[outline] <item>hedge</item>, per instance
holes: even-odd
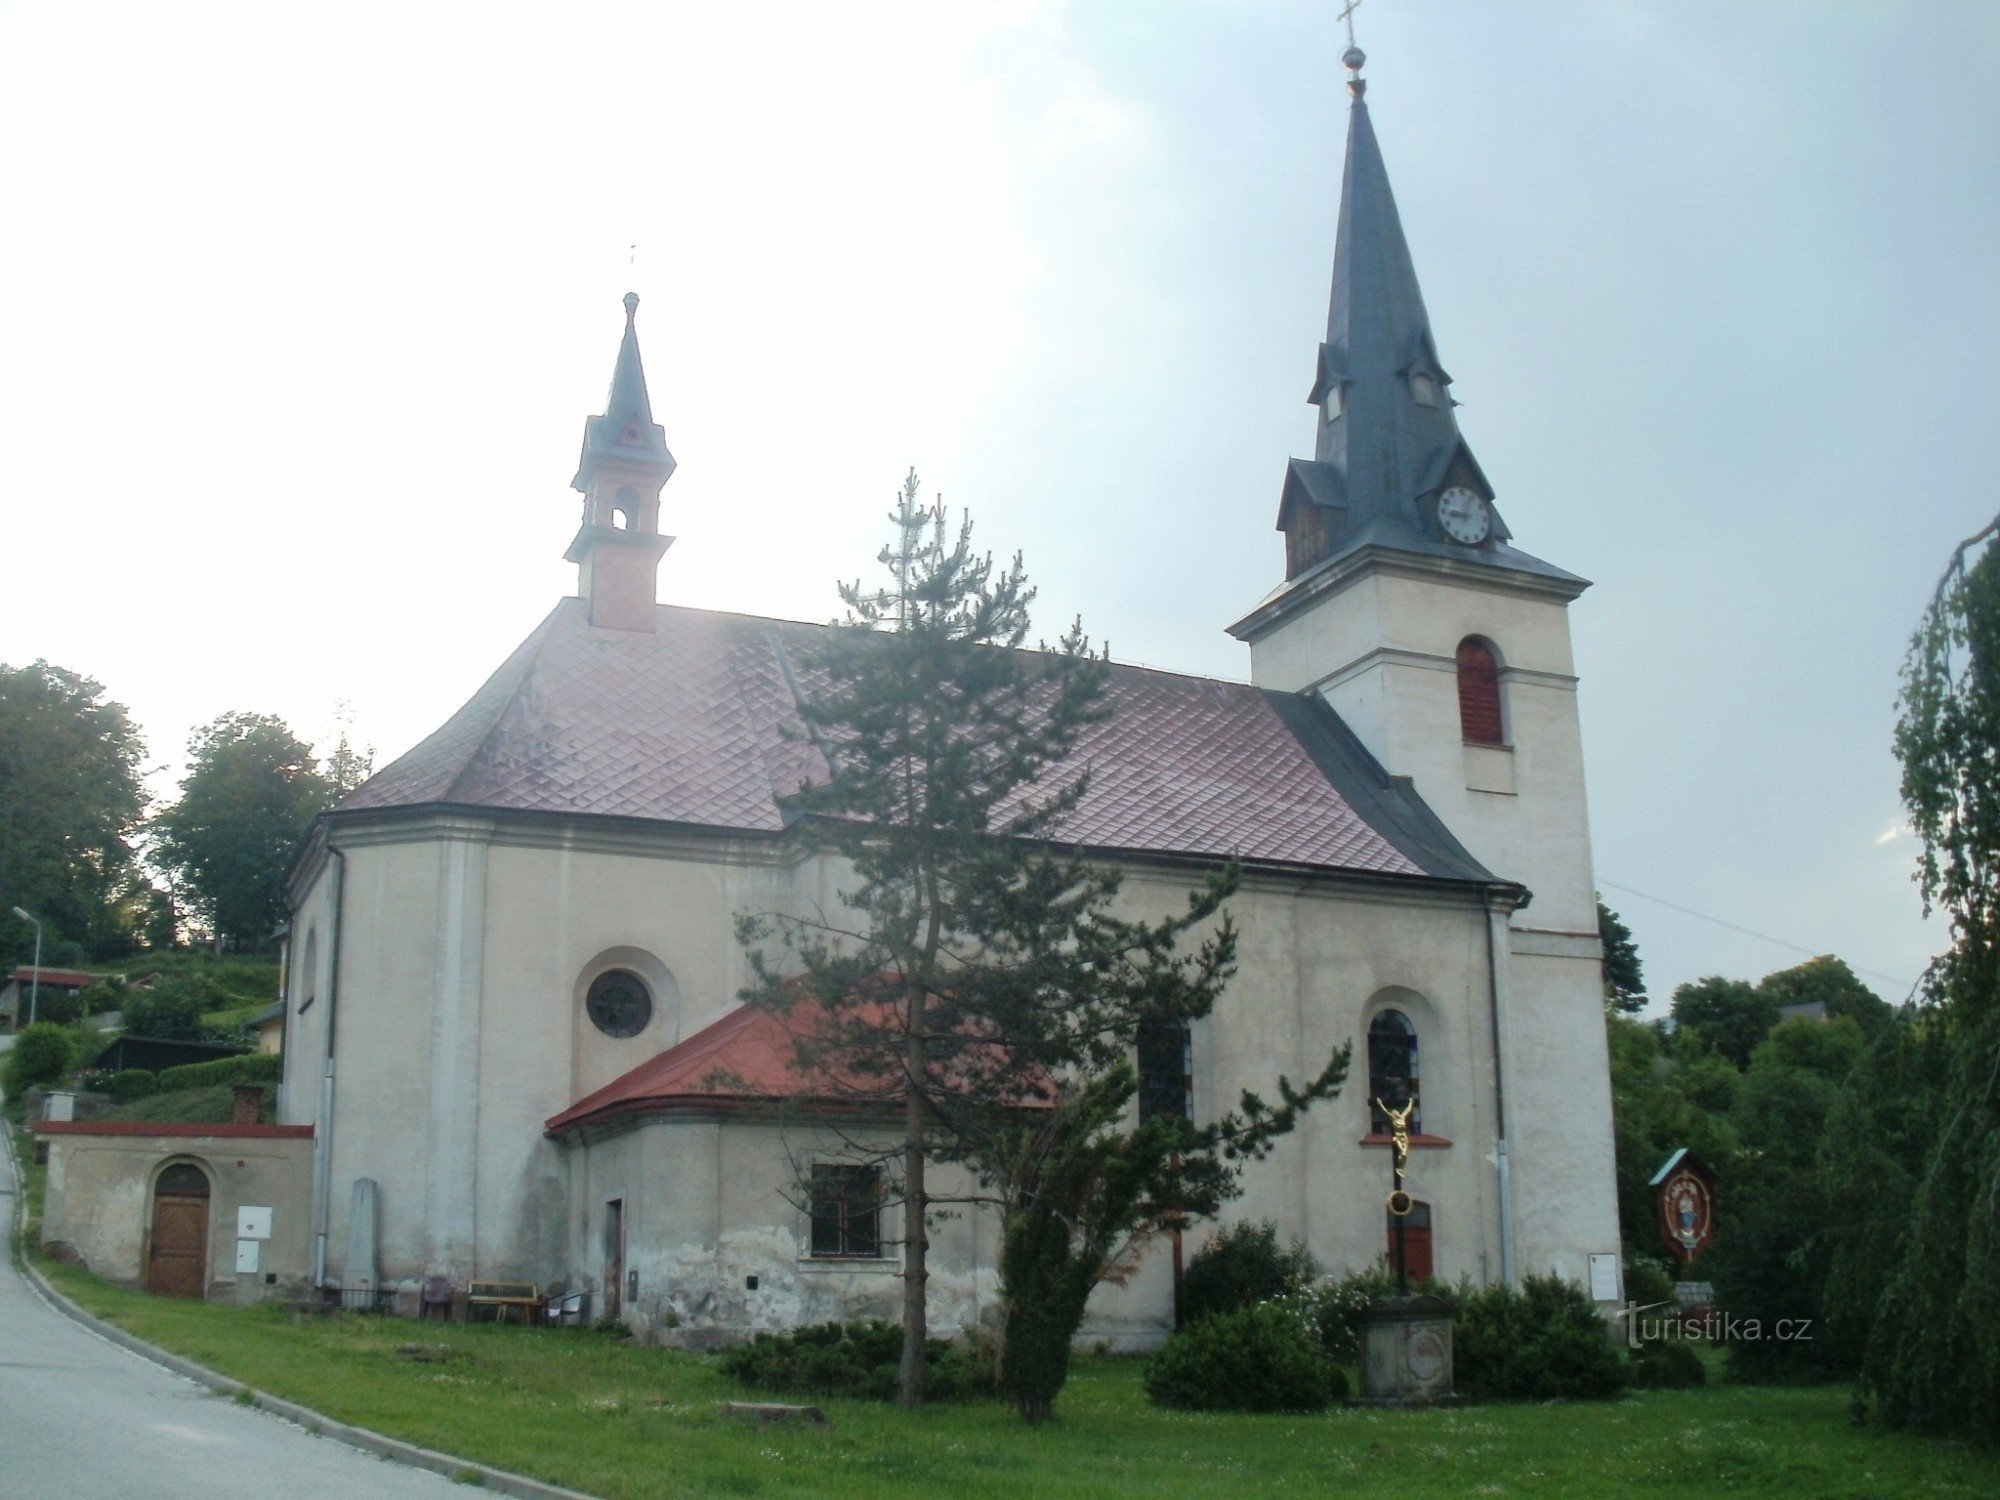
[[[157,1088],[160,1093],[232,1083],[277,1081],[282,1075],[283,1062],[280,1054],[251,1053],[163,1069],[157,1075]]]

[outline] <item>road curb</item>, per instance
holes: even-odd
[[[526,1500],[599,1500],[592,1496],[406,1442],[339,1421],[307,1407],[262,1392],[152,1344],[88,1312],[47,1281],[27,1257],[22,1236],[24,1182],[13,1148],[11,1130],[0,1125],[17,1204],[13,1250],[15,1263],[33,1289],[53,1309],[114,1344],[220,1394],[229,1395],[286,1420],[313,1433],[378,1457],[434,1472],[459,1483],[476,1484],[489,1491]]]

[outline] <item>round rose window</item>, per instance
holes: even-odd
[[[643,980],[627,970],[610,970],[593,980],[587,993],[586,1007],[590,1020],[602,1033],[615,1038],[631,1038],[644,1030],[652,1017],[653,1003],[651,995]]]

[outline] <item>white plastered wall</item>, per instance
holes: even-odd
[[[1404,776],[1472,854],[1499,878],[1526,886],[1533,899],[1495,934],[1517,1274],[1551,1271],[1582,1281],[1592,1253],[1618,1251],[1612,1120],[1585,780],[1567,604],[1554,593],[1511,587],[1490,577],[1384,566],[1361,571],[1271,626],[1252,642],[1253,678],[1268,689],[1320,692],[1391,773]],[[1506,747],[1468,746],[1461,739],[1455,649],[1468,636],[1490,643],[1499,657]]]

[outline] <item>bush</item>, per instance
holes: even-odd
[[[1645,1256],[1629,1255],[1625,1262],[1625,1288],[1628,1302],[1641,1307],[1653,1307],[1663,1304],[1672,1304],[1675,1300],[1674,1282],[1665,1262]]]
[[[67,1074],[73,1059],[73,1043],[67,1028],[54,1022],[39,1021],[21,1032],[7,1056],[3,1078],[6,1094],[17,1105],[28,1088],[58,1085]]]
[[[158,1075],[158,1089],[166,1092],[241,1082],[270,1082],[282,1077],[283,1057],[278,1054],[247,1053],[242,1055],[163,1069]]]
[[[122,1009],[122,1022],[127,1034],[140,1037],[173,1040],[200,1040],[204,1033],[202,1017],[206,1011],[227,1008],[234,1000],[204,974],[161,976],[149,990],[130,992]]]
[[[1177,1321],[1182,1328],[1213,1314],[1234,1311],[1294,1294],[1311,1285],[1317,1279],[1320,1267],[1303,1245],[1295,1240],[1289,1248],[1280,1246],[1275,1224],[1242,1222],[1224,1229],[1191,1259],[1184,1273]]]
[[[1631,1385],[1643,1389],[1677,1389],[1704,1386],[1707,1379],[1706,1368],[1696,1351],[1686,1343],[1676,1339],[1664,1339],[1645,1343],[1633,1354],[1630,1364]]]
[[[1380,1260],[1371,1268],[1272,1300],[1274,1304],[1288,1309],[1304,1319],[1330,1357],[1342,1365],[1359,1361],[1361,1313],[1373,1300],[1396,1295],[1396,1278]],[[1450,1298],[1455,1295],[1451,1285],[1424,1276],[1410,1283],[1411,1294]]]
[[[1175,1333],[1150,1364],[1144,1381],[1148,1396],[1158,1405],[1181,1410],[1270,1412],[1322,1410],[1347,1391],[1345,1375],[1324,1353],[1315,1334],[1299,1316],[1285,1308],[1268,1303],[1209,1315]]]
[[[105,1085],[106,1091],[118,1102],[128,1102],[149,1096],[156,1092],[158,1085],[157,1074],[145,1069],[130,1069],[110,1075]]]
[[[1454,1328],[1455,1382],[1459,1390],[1482,1400],[1607,1399],[1621,1394],[1628,1381],[1627,1367],[1595,1306],[1581,1287],[1555,1276],[1527,1278],[1518,1292],[1505,1286],[1461,1290]]]
[[[901,1326],[878,1319],[846,1323],[832,1322],[807,1326],[783,1335],[758,1333],[751,1342],[721,1355],[723,1372],[746,1385],[776,1392],[889,1400],[896,1398],[903,1337]],[[991,1362],[945,1340],[931,1339],[926,1342],[927,1396],[934,1400],[958,1400],[993,1391]]]

